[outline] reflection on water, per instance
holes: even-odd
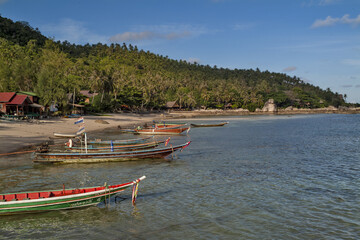
[[[144,175],[148,178],[140,183],[136,207],[131,206],[131,190],[126,191],[111,199],[110,203],[82,209],[0,217],[0,236],[4,238],[27,239],[49,238],[56,239],[101,239],[235,239],[355,239],[359,237],[360,221],[360,160],[359,145],[360,115],[307,115],[302,116],[290,116],[223,117],[215,122],[226,120],[231,121],[227,126],[216,128],[193,128],[190,132],[190,136],[181,136],[171,137],[175,144],[191,139],[193,143],[173,160],[148,160],[136,162],[50,165],[33,164],[28,155],[0,159],[0,192],[11,192],[61,188],[63,183],[68,187],[76,187],[123,183]],[[213,122],[209,118],[197,122]],[[132,134],[121,136],[132,138]],[[116,139],[117,135],[113,134],[111,138]]]

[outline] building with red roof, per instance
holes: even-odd
[[[33,103],[33,102],[29,97],[28,95],[24,95],[18,94],[14,92],[0,92],[0,112],[4,114],[11,115],[16,115],[21,116],[26,115],[30,113],[41,113],[42,109],[42,106],[38,104]]]
[[[10,100],[17,94],[14,92],[0,92],[0,103],[9,102],[10,102]]]

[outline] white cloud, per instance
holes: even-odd
[[[100,43],[98,42],[106,43],[108,38],[109,37],[99,35],[92,32],[86,28],[84,23],[70,19],[62,19],[59,23],[55,24],[48,24],[41,27],[41,31],[46,35],[50,37],[54,37],[56,41],[57,40],[63,41],[67,40],[71,43],[82,44],[90,43],[91,44]]]
[[[291,72],[296,70],[297,68],[294,66],[288,66],[290,67],[285,67],[287,68],[283,69],[283,72]]]
[[[152,25],[148,26],[144,25],[139,26],[135,26],[132,31],[120,33],[110,37],[110,42],[121,42],[138,41],[157,40],[155,39],[166,40],[173,40],[197,36],[207,32],[204,28],[200,26],[181,25],[171,24],[166,25]]]
[[[320,0],[319,3],[320,6],[325,6],[335,4],[341,1],[339,0]]]
[[[113,42],[125,42],[133,40],[138,40],[151,39],[156,37],[156,34],[153,32],[148,31],[144,32],[137,32],[139,33],[133,32],[126,32],[119,34],[113,35],[115,36],[110,37],[110,41]]]
[[[343,17],[339,18],[334,18],[330,16],[328,16],[323,20],[319,19],[314,22],[311,27],[314,28],[323,27],[332,26],[339,23],[342,24],[348,24],[356,26],[359,24],[360,24],[360,14],[355,18],[350,18],[349,14],[345,14]]]
[[[190,63],[195,63],[200,64],[200,59],[196,58],[190,58],[186,61]]]
[[[149,31],[145,31],[143,32],[126,32],[112,36],[109,40],[112,42],[121,42],[136,41],[143,40],[160,39],[173,40],[186,37],[191,36],[191,32],[178,32],[162,33],[158,33]]]
[[[304,2],[303,1],[302,6],[308,7],[319,6],[326,6],[336,4],[341,2],[343,0],[309,0]]]
[[[344,84],[346,85],[341,85],[342,88],[351,88],[354,86],[350,84]]]
[[[250,29],[254,27],[255,27],[256,24],[254,23],[238,23],[240,24],[235,24],[233,28],[235,30],[245,30]]]
[[[343,64],[354,66],[359,66],[360,68],[360,59],[345,59],[341,62],[343,62]]]
[[[313,81],[307,78],[301,77],[300,78],[301,80],[306,83],[310,83],[311,85],[312,82]]]

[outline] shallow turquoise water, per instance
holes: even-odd
[[[360,115],[301,115],[297,116],[273,116],[225,117],[230,123],[224,127],[212,128],[193,128],[187,136],[177,136],[172,138],[173,144],[191,140],[191,145],[182,152],[177,153],[174,160],[148,160],[136,162],[88,164],[42,165],[32,163],[29,155],[0,159],[0,193],[9,192],[61,188],[63,183],[68,187],[89,186],[127,182],[146,174],[147,179],[140,183],[139,192],[136,207],[131,206],[131,189],[119,196],[123,198],[112,198],[110,203],[82,209],[34,214],[0,217],[0,238],[31,239],[47,238],[52,239],[236,239],[359,239],[360,235]],[[116,131],[109,131],[102,136],[118,138]],[[134,138],[131,134],[120,137]],[[199,122],[220,122],[218,121],[196,121]]]

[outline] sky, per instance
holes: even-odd
[[[352,103],[360,103],[360,0],[117,0],[4,0],[0,0],[0,15],[15,21],[26,21],[33,27],[39,29],[42,34],[53,39],[78,44],[95,44],[100,42],[104,44],[123,43],[135,45],[140,49],[174,59],[231,69],[254,69],[258,68],[262,71],[278,72],[298,77],[306,82],[324,89],[330,88],[332,91],[347,95],[346,101]]]

